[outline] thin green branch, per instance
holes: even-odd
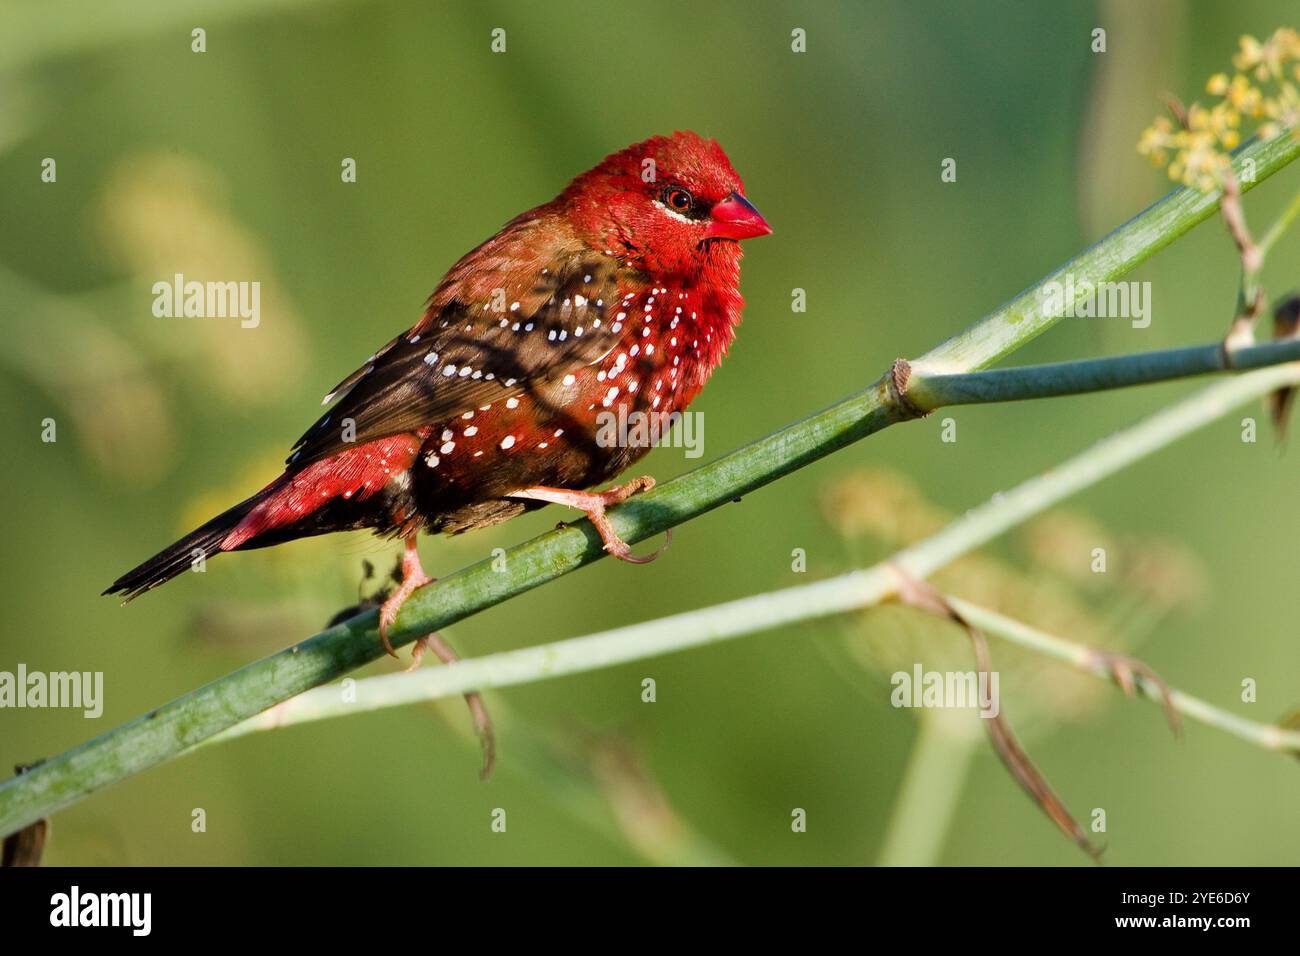
[[[58,756],[0,787],[0,833],[10,832],[106,786],[170,758],[237,723],[381,656],[374,612],[368,612],[226,676]],[[609,513],[615,530],[627,541],[638,542],[730,502],[910,415],[899,404],[888,375],[869,388],[799,422],[635,498]],[[1181,187],[984,319],[911,364],[918,377],[965,372],[984,367],[1045,331],[1063,317],[1046,309],[1042,287],[1069,273],[1077,286],[1113,281],[1213,214],[1218,196]],[[599,537],[586,520],[539,536],[508,551],[504,573],[486,559],[420,590],[407,602],[390,634],[396,644],[407,643],[604,557]],[[1265,142],[1251,141],[1238,152],[1235,163],[1253,162],[1256,174],[1249,189],[1300,156],[1300,141],[1286,136]]]
[[[872,606],[893,596],[899,584],[894,565],[922,578],[1049,507],[1280,386],[1300,382],[1300,364],[1259,370],[1209,387],[1096,444],[1063,463],[973,509],[932,536],[899,552],[891,560],[837,577],[586,636],[465,660],[449,666],[359,680],[345,702],[337,687],[316,688],[228,730],[209,741],[227,740],[254,732],[462,694],[466,691],[494,689],[587,672]],[[1090,670],[1098,670],[1087,649],[1021,625],[1019,629],[976,608],[970,622],[1006,638]],[[1185,694],[1176,701],[1185,714],[1259,743],[1274,730],[1258,724],[1252,737],[1241,732],[1247,723]],[[1300,743],[1300,732],[1278,730],[1276,750]],[[969,604],[953,600],[954,607],[964,615]]]
[[[1233,350],[1231,366],[1227,363],[1222,343],[1121,356],[958,374],[923,377],[912,376],[906,387],[906,399],[919,410],[927,412],[943,406],[1024,400],[1080,394],[1191,377],[1229,370],[1248,370],[1300,359],[1300,340],[1289,340]]]
[[[1066,662],[1078,669],[1109,680],[1113,678],[1113,673],[1090,648],[1047,633],[993,611],[948,595],[947,600],[969,623],[987,633]],[[1268,750],[1300,755],[1300,732],[1246,719],[1180,690],[1169,688],[1167,704],[1181,714]],[[1163,706],[1167,702],[1161,688],[1138,673],[1134,673],[1134,686],[1148,699]]]
[[[1262,260],[1266,257],[1278,240],[1287,230],[1300,213],[1300,193],[1297,193],[1292,199],[1290,203],[1256,246]]]

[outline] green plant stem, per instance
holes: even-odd
[[[973,732],[969,713],[957,710],[923,709],[919,714],[917,731],[903,776],[894,802],[889,824],[885,829],[885,841],[877,862],[883,866],[934,866],[938,862],[967,778],[972,759],[983,741],[977,729]]]
[[[106,786],[170,758],[237,723],[381,656],[375,611],[358,616],[204,686],[77,747],[0,786],[0,833],[8,833]],[[867,389],[805,419],[639,496],[609,512],[615,531],[630,543],[640,541],[743,496],[908,416],[896,404],[888,375]],[[1045,331],[1063,317],[1048,310],[1042,287],[1072,273],[1076,284],[1113,281],[1214,213],[1218,196],[1180,187],[1001,308],[912,363],[913,372],[920,377],[964,372],[984,367]],[[506,572],[495,571],[493,560],[484,560],[421,589],[405,604],[390,634],[395,646],[409,642],[604,557],[600,538],[586,520],[539,536],[506,552]],[[1300,141],[1281,135],[1267,142],[1250,141],[1239,150],[1234,163],[1255,162],[1256,177],[1249,189],[1300,156]]]
[[[928,412],[944,406],[979,403],[1003,402],[1081,394],[1202,375],[1233,369],[1248,370],[1300,359],[1300,339],[1277,342],[1233,350],[1230,367],[1226,360],[1222,343],[1121,356],[959,374],[912,377],[906,388],[907,399],[921,411]]]
[[[1175,190],[982,320],[953,337],[912,363],[914,372],[927,375],[963,372],[984,367],[1012,352],[1060,321],[1062,316],[1051,312],[1045,290],[1052,283],[1063,283],[1067,275],[1074,278],[1075,299],[1059,303],[1066,308],[1078,298],[1085,283],[1096,284],[1117,279],[1183,234],[1189,221],[1200,222],[1216,213],[1221,192],[1202,193],[1193,189],[1182,188]],[[1253,158],[1257,164],[1255,179],[1240,185],[1243,194],[1252,190],[1277,168],[1276,163],[1283,157],[1294,158],[1300,151],[1300,140],[1288,135],[1280,135],[1265,143],[1252,138],[1234,153],[1233,167],[1239,178],[1244,161]]]
[[[1277,387],[1300,382],[1300,366],[1290,365],[1257,371],[1209,387],[1100,442],[1071,459],[977,507],[932,536],[897,553],[890,561],[829,579],[582,637],[465,660],[450,666],[375,677],[357,682],[350,702],[343,702],[337,686],[314,689],[209,739],[208,743],[231,739],[248,733],[461,694],[472,689],[486,690],[581,673],[871,606],[893,596],[898,582],[892,565],[921,578],[1045,509]],[[977,608],[969,620],[1005,638],[1096,672],[1097,667],[1085,648],[1013,623],[1004,624]],[[1237,719],[1187,695],[1179,695],[1187,715],[1241,735]],[[1300,746],[1300,731],[1280,731],[1279,742]],[[1278,729],[1255,724],[1254,743]],[[969,604],[953,601],[963,614]]]
[[[947,597],[948,602],[972,625],[989,634],[1015,643],[1028,649],[1059,659],[1079,669],[1112,681],[1113,674],[1088,647],[1060,638],[998,613],[955,597]],[[1169,703],[1181,714],[1268,750],[1300,754],[1300,732],[1243,718],[1180,690],[1169,688]],[[1148,699],[1158,704],[1165,703],[1161,689],[1140,674],[1134,674],[1135,687]]]
[[[1300,213],[1300,191],[1292,199],[1290,203],[1257,245],[1258,250],[1262,259],[1266,257],[1278,240],[1286,231]]]

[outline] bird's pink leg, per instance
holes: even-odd
[[[394,621],[401,607],[414,591],[433,580],[423,570],[416,545],[416,534],[412,533],[405,540],[405,549],[402,560],[402,579],[399,585],[382,603],[379,616],[379,632],[382,644],[389,655],[396,658],[397,656],[388,638],[388,630]]]
[[[644,476],[601,492],[592,492],[539,486],[513,493],[507,497],[538,500],[580,509],[585,512],[601,536],[605,550],[618,559],[637,564],[648,563],[658,557],[669,544],[646,556],[633,555],[629,546],[617,534],[605,514],[606,508],[621,503],[636,494],[654,487],[655,481],[651,476]],[[671,542],[671,528],[667,539]]]

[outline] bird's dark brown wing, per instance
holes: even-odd
[[[618,264],[614,259],[589,254],[573,256],[538,274],[530,287],[513,300],[505,288],[483,301],[452,300],[395,339],[326,396],[339,402],[299,439],[287,463],[296,468],[366,442],[448,420],[470,410],[518,395],[536,384],[600,360],[620,340]]]

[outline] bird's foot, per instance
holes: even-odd
[[[398,587],[386,597],[380,608],[379,623],[379,635],[384,648],[391,657],[398,658],[388,638],[388,631],[403,604],[415,590],[433,581],[423,570],[416,545],[416,535],[412,535],[406,539],[401,566],[402,577]]]
[[[1148,665],[1138,659],[1097,647],[1089,647],[1089,652],[1092,662],[1097,666],[1106,670],[1126,695],[1130,697],[1136,696],[1137,678],[1149,685],[1158,695],[1164,707],[1167,719],[1176,737],[1180,737],[1182,732],[1181,714],[1174,704],[1169,686],[1160,675]]]
[[[487,780],[495,765],[495,737],[493,723],[480,693],[472,691],[463,695],[469,708],[475,731],[481,743],[483,758],[480,779]],[[453,664],[460,660],[453,648],[436,632],[428,634],[416,641],[412,649],[412,663],[407,669],[408,673],[420,667],[425,650],[431,650],[444,664]]]
[[[667,540],[663,547],[645,556],[634,555],[629,546],[616,532],[605,514],[606,508],[622,503],[632,496],[655,487],[654,477],[643,476],[601,492],[582,491],[538,486],[514,493],[508,497],[531,499],[568,506],[584,511],[601,536],[606,551],[616,558],[634,564],[648,563],[656,559],[671,543],[671,528],[667,534]]]

